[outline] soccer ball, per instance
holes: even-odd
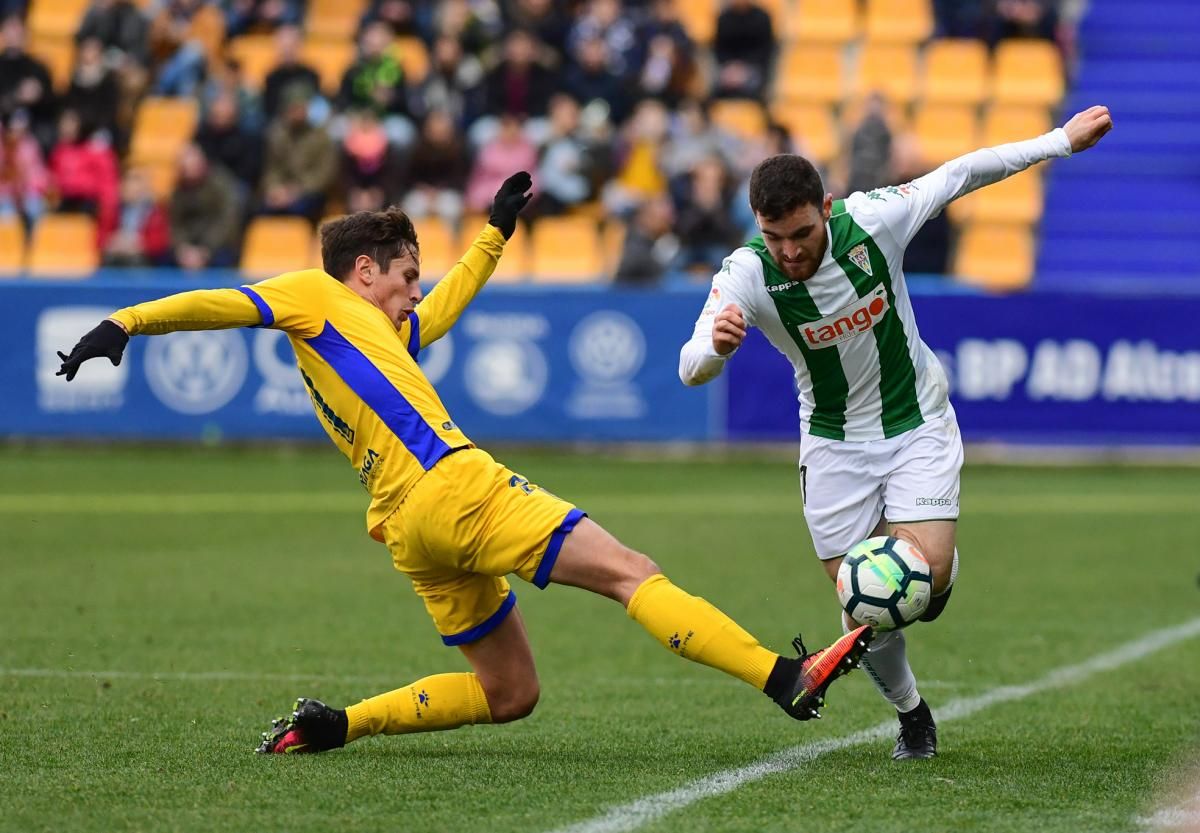
[[[932,594],[931,570],[928,561],[914,546],[898,538],[881,536],[868,539],[856,545],[845,556],[837,574],[837,591],[840,602],[851,619],[881,631],[888,631],[903,628],[915,622],[927,610]]]

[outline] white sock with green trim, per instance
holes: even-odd
[[[863,669],[872,680],[883,697],[901,713],[909,712],[919,705],[921,697],[917,690],[915,678],[906,656],[906,641],[903,631],[890,631],[876,635],[861,661]],[[841,618],[844,633],[851,629],[844,614]]]

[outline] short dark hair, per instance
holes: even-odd
[[[824,188],[820,175],[812,164],[806,158],[792,154],[780,154],[766,158],[756,166],[751,175],[749,185],[749,199],[752,210],[769,221],[776,220],[804,205],[813,204],[819,207],[824,203]]]
[[[398,207],[392,206],[380,211],[361,211],[323,224],[320,230],[321,252],[324,270],[332,276],[344,282],[359,255],[367,255],[377,262],[384,271],[388,269],[392,260],[411,250],[415,257],[419,255],[419,246],[416,232],[410,217]]]

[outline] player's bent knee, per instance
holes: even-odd
[[[935,595],[931,598],[927,609],[924,614],[919,617],[919,621],[924,622],[931,622],[937,619],[944,611],[947,605],[953,590],[952,586],[938,595],[935,584]]]
[[[493,723],[505,723],[520,720],[532,714],[540,698],[540,685],[534,680],[516,685],[508,685],[485,690]]]

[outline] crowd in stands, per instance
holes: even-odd
[[[49,67],[28,47],[27,5],[58,0],[0,0],[0,119],[0,220],[18,215],[30,231],[47,212],[86,212],[95,217],[102,262],[113,265],[176,265],[187,270],[238,265],[242,233],[249,218],[266,215],[298,216],[314,224],[330,214],[400,205],[417,219],[436,218],[451,228],[478,219],[501,181],[517,169],[533,171],[536,195],[529,219],[578,213],[627,226],[614,270],[617,281],[644,283],[681,270],[708,274],[755,229],[745,196],[748,173],[761,158],[779,152],[810,153],[804,135],[770,117],[771,98],[782,38],[780,19],[756,0],[724,0],[705,43],[681,19],[682,0],[342,0],[362,8],[352,38],[356,52],[340,77],[330,80],[308,51],[309,8],[326,0],[90,0],[73,35],[73,61],[66,84],[55,85]],[[820,160],[835,195],[892,184],[928,169],[928,161],[897,131],[886,99],[869,94],[843,119],[838,152]],[[1069,12],[1059,0],[931,0],[936,34],[994,43],[1009,37],[1045,37],[1070,50]],[[138,164],[131,153],[140,102],[163,96],[198,102],[195,130],[173,158],[166,179]],[[945,271],[950,232],[942,220],[913,248],[922,271]],[[737,131],[712,118],[721,101],[762,104],[762,130]],[[251,36],[271,39],[269,68],[258,76],[237,46]]]

